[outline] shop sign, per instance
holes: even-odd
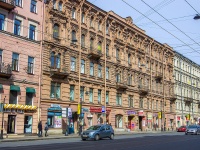
[[[158,117],[158,115],[159,114],[155,113],[154,112],[153,117]]]
[[[102,108],[100,107],[90,107],[90,112],[98,113],[102,113]],[[110,113],[111,109],[106,108],[106,113]]]
[[[144,114],[143,110],[139,110],[141,111],[138,111],[138,116],[144,116]]]
[[[51,107],[62,107],[58,104],[51,104]]]
[[[162,117],[162,112],[158,112],[158,118],[161,119]]]
[[[152,119],[152,114],[148,114],[148,119]]]
[[[87,108],[82,108],[82,112],[84,113],[85,112],[89,112],[89,109]]]
[[[71,118],[72,118],[72,108],[68,108],[68,117]]]
[[[180,116],[177,116],[177,120],[180,121]]]
[[[127,113],[127,115],[136,115],[138,113],[136,111],[128,110]]]

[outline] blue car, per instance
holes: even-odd
[[[96,141],[103,138],[110,138],[112,141],[114,138],[114,131],[112,127],[112,126],[105,124],[107,125],[101,124],[103,125],[95,125],[90,127],[85,131],[82,132],[81,137],[82,140],[91,139],[96,140]]]

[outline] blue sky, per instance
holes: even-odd
[[[133,20],[134,24],[135,24],[142,29],[146,31],[146,34],[150,36],[156,40],[162,43],[166,43],[172,47],[177,51],[190,59],[200,65],[200,20],[194,20],[193,18],[196,14],[200,13],[200,0],[87,0],[102,9],[106,11],[113,11],[122,17],[131,16]],[[147,17],[145,17],[139,13],[143,14]],[[159,14],[154,11],[155,9]],[[163,17],[159,16],[162,15]],[[145,18],[148,17],[149,19]],[[164,20],[167,19],[168,21]]]

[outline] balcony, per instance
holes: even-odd
[[[171,94],[169,97],[170,101],[175,101],[177,99],[177,95],[175,94]]]
[[[10,11],[14,9],[15,7],[15,0],[0,0],[0,7]]]
[[[88,58],[95,59],[100,59],[102,56],[103,55],[101,50],[95,50],[90,48],[89,52],[88,53]]]
[[[161,72],[156,71],[155,74],[155,76],[156,80],[160,81],[162,79],[163,75]]]
[[[184,97],[185,104],[186,103],[192,103],[193,99],[194,98],[188,97]]]
[[[116,82],[116,89],[121,90],[126,90],[128,87],[129,86],[125,83],[120,82]]]
[[[145,85],[138,85],[139,94],[144,96],[148,94],[149,92],[149,87]]]
[[[52,68],[50,70],[50,77],[54,78],[65,79],[69,74],[67,72],[63,71],[62,72],[60,68],[54,68],[56,69]]]
[[[0,63],[0,77],[6,78],[10,78],[12,75],[12,68],[10,64],[6,65],[4,64],[6,63]]]

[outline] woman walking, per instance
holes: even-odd
[[[49,136],[48,135],[47,133],[48,131],[48,123],[46,121],[45,128],[45,137]]]

